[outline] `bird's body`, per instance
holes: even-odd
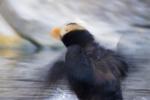
[[[62,38],[63,43],[64,43],[67,48],[66,58],[64,64],[65,62],[65,66],[66,76],[67,78],[71,88],[77,95],[80,100],[122,100],[122,94],[120,86],[120,82],[121,78],[125,75],[127,70],[127,66],[125,62],[117,55],[112,51],[106,49],[102,47],[97,43],[95,41],[92,35],[86,30],[82,29],[83,30],[72,30],[68,32]]]
[[[122,100],[122,97],[120,85],[120,80],[125,73],[124,71],[125,71],[123,67],[127,67],[119,60],[118,56],[117,56],[110,51],[99,47],[100,48],[96,47],[99,45],[95,43],[96,44],[91,44],[90,46],[84,47],[85,48],[76,45],[69,47],[66,56],[66,62],[67,76],[72,89],[74,90],[78,97],[82,100]]]

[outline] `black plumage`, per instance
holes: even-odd
[[[128,68],[127,64],[123,61],[121,57],[119,56],[114,52],[110,50],[108,50],[102,47],[97,43],[95,42],[94,38],[88,31],[84,29],[85,30],[73,30],[69,32],[62,37],[62,41],[67,48],[67,51],[65,60],[64,65],[66,78],[67,78],[71,88],[77,95],[77,97],[81,100],[123,100],[122,95],[120,84],[120,80],[125,76]]]

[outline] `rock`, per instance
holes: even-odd
[[[16,47],[20,45],[21,43],[21,39],[16,33],[9,25],[1,15],[0,16],[0,47]]]
[[[0,50],[1,53],[6,54],[7,52],[7,54],[11,54],[10,52],[8,53],[9,50],[11,51],[11,49],[24,51],[33,52],[35,49],[35,47],[30,43],[19,36],[18,35],[18,34],[7,22],[1,15],[0,13]],[[5,52],[1,52],[1,51],[3,51]]]
[[[12,2],[11,0],[4,0],[1,5],[1,12],[2,14],[11,26],[20,34],[27,37],[32,39],[38,42],[42,45],[47,45],[52,43],[52,41],[50,41],[50,37],[48,33],[50,32],[50,23],[49,25],[47,24],[52,22],[45,20],[43,22],[43,17],[41,20],[40,17],[42,15],[36,14],[41,11],[37,10],[37,8],[34,8],[34,6],[40,6],[40,4],[36,5],[38,2],[31,0],[33,2],[30,2],[30,0],[24,0],[20,2],[19,0],[16,0]],[[35,5],[34,4],[35,2]]]
[[[150,9],[148,9],[150,4],[148,0],[138,1],[140,0],[111,0],[113,1],[107,0],[98,0],[100,1],[94,0],[82,0],[78,1],[74,0],[23,0],[2,0],[1,3],[0,10],[2,14],[11,26],[19,33],[25,36],[34,40],[41,45],[55,45],[56,43],[49,35],[49,33],[52,27],[62,25],[65,23],[72,22],[76,22],[80,23],[93,33],[97,39],[100,43],[108,48],[112,49],[116,49],[117,44],[121,36],[121,34],[117,32],[121,30],[129,30],[133,27],[135,26],[148,25],[150,22],[150,14]]]

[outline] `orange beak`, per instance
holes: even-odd
[[[52,37],[54,37],[56,39],[61,39],[61,28],[57,27],[53,29],[52,29],[51,33]]]

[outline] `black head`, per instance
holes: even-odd
[[[88,33],[90,32],[86,30],[86,29],[79,25],[75,23],[70,23],[68,24],[63,27],[58,29],[58,28],[54,30],[53,34],[56,36],[57,33],[57,37],[59,37],[62,41],[66,47],[74,45],[77,45],[84,46],[93,41],[94,41],[94,39],[92,35],[93,34]]]

